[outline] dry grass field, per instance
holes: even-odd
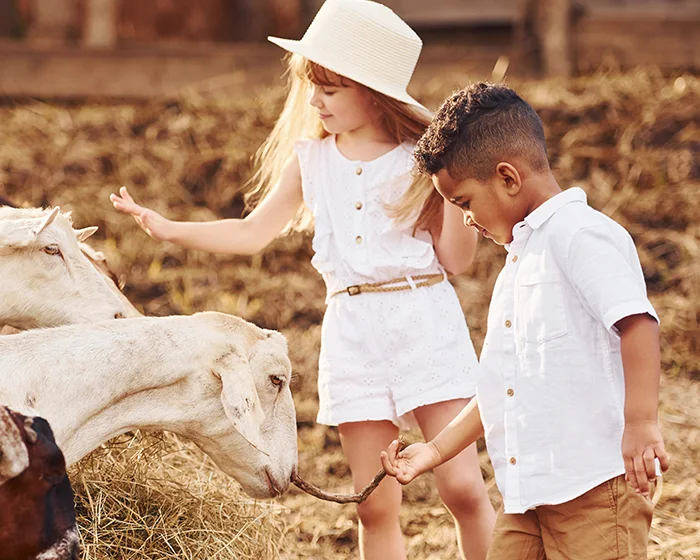
[[[106,252],[111,267],[123,278],[125,294],[147,315],[162,315],[214,310],[235,314],[266,328],[280,329],[287,337],[298,380],[294,390],[298,416],[300,471],[305,478],[329,490],[348,491],[352,488],[336,430],[317,425],[316,365],[324,306],[324,285],[310,265],[310,237],[300,234],[277,240],[264,253],[250,258],[233,258],[187,251],[149,239],[130,219],[113,211],[107,195],[126,184],[136,198],[173,218],[199,220],[240,216],[242,209],[242,186],[251,173],[250,158],[272,126],[282,101],[282,88],[239,78],[219,81],[214,88],[185,90],[178,98],[135,105],[116,102],[58,104],[38,101],[6,102],[0,109],[0,194],[27,205],[58,205],[72,212],[77,226],[100,225],[93,244]],[[656,559],[700,558],[700,200],[700,80],[694,75],[665,76],[650,69],[624,73],[611,69],[569,82],[512,82],[539,111],[545,123],[553,168],[563,187],[578,185],[586,189],[591,204],[627,226],[637,242],[652,301],[662,319],[663,371],[661,421],[673,464],[665,480],[652,531],[649,556]],[[357,558],[356,514],[353,507],[324,503],[293,489],[281,499],[269,502],[251,502],[192,445],[169,434],[133,434],[115,439],[72,469],[86,560],[247,559]],[[406,487],[402,521],[410,558],[456,558],[456,545],[449,515],[439,501],[430,474]],[[472,271],[453,279],[478,350],[482,345],[490,291],[504,259],[504,249],[482,242]],[[414,93],[430,107],[470,79],[459,67],[447,63],[421,69]],[[495,505],[500,500],[484,450],[481,463]]]

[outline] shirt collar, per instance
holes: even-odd
[[[524,220],[527,225],[534,230],[538,229],[562,207],[571,202],[580,202],[587,203],[587,199],[585,191],[578,187],[572,187],[554,196],[543,203],[527,216]]]

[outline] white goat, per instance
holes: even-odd
[[[83,254],[87,247],[82,243],[96,231],[96,226],[74,231],[68,214],[60,213],[58,208],[47,210],[33,208],[23,209],[0,207],[0,314],[0,324],[7,324],[20,329],[55,326],[70,323],[94,322],[119,317],[132,317],[140,315],[109,278],[97,269],[102,256],[94,251]]]
[[[28,407],[50,422],[68,464],[75,462],[108,439],[133,429],[168,430],[191,439],[225,472],[235,478],[250,496],[271,497],[285,492],[297,462],[296,425],[294,406],[289,386],[291,370],[286,341],[279,332],[264,330],[237,317],[213,312],[192,315],[155,318],[137,318],[35,330],[0,338],[0,402],[17,408]]]

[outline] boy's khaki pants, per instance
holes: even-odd
[[[504,514],[502,508],[499,514],[487,560],[588,560],[647,559],[646,551],[653,510],[653,502],[636,493],[622,475],[605,482],[571,501],[557,505],[540,506],[521,514]],[[652,484],[652,495],[655,488]]]

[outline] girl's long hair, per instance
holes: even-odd
[[[294,141],[305,139],[320,139],[328,136],[314,108],[308,102],[313,85],[338,87],[347,85],[350,81],[299,55],[290,53],[286,56],[287,66],[288,93],[282,111],[272,131],[255,155],[255,163],[257,170],[251,180],[253,187],[246,196],[246,205],[249,210],[262,200],[279,179],[284,166],[293,153]],[[440,228],[443,204],[442,198],[433,187],[430,178],[424,175],[415,174],[411,184],[403,197],[387,209],[390,216],[399,224],[413,226],[414,230]],[[431,116],[429,112],[394,99],[359,84],[366,89],[382,115],[381,122],[388,134],[399,144],[405,142],[416,143],[430,123]],[[310,212],[302,205],[285,230],[309,231],[313,224],[313,218]]]

